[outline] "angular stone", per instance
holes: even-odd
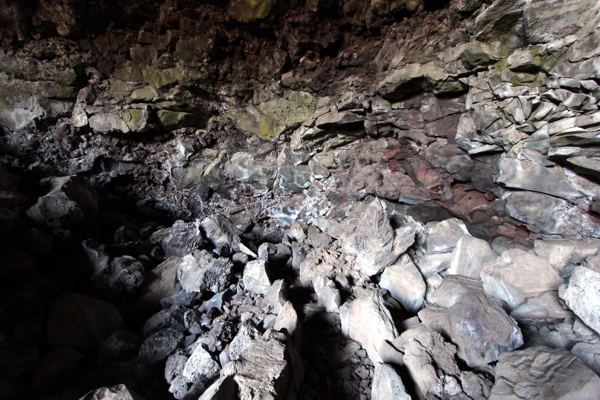
[[[381,358],[378,353],[381,346],[384,341],[392,341],[398,334],[390,313],[385,306],[382,297],[374,292],[367,290],[361,290],[356,298],[350,306],[347,317],[342,317],[342,329],[353,339],[361,343],[373,363],[382,362]]]
[[[560,39],[565,36],[570,32],[576,31],[582,27],[588,19],[582,17],[581,10],[590,10],[593,6],[594,0],[577,0],[566,3],[560,0],[547,0],[542,2],[527,3],[523,11],[523,26],[528,42],[532,44],[541,43],[546,43]]]
[[[373,381],[371,389],[371,400],[387,400],[391,399],[404,400],[409,400],[412,398],[407,393],[401,378],[391,365],[385,364],[376,364],[374,372]]]
[[[430,301],[441,308],[429,308],[420,311],[418,315],[423,322],[432,329],[448,337],[458,348],[458,356],[466,362],[472,368],[492,362],[498,359],[500,353],[513,350],[523,345],[523,339],[517,324],[500,306],[498,302],[484,293],[481,282],[465,277],[453,275],[448,275],[432,295]]]
[[[463,236],[470,235],[464,223],[458,219],[454,218],[438,222],[431,222],[426,225],[427,231],[426,237],[424,241],[423,246],[427,254],[450,252],[456,245]]]
[[[557,269],[563,278],[567,278],[576,264],[581,264],[587,257],[595,255],[600,247],[600,239],[588,238],[580,239],[568,239],[546,240],[535,240],[533,252],[539,256],[547,258],[550,263]]]
[[[234,154],[224,167],[224,173],[239,181],[248,183],[258,190],[263,190],[270,189],[275,181],[276,171],[276,165],[271,162],[263,160],[256,160],[253,156],[248,153],[243,152],[239,152]]]
[[[169,298],[179,293],[182,289],[181,285],[177,276],[178,271],[178,267],[181,261],[180,257],[170,257],[147,274],[146,283],[142,291],[138,301],[141,305],[149,307],[151,309],[157,309],[160,305],[160,301],[164,298]]]
[[[286,350],[286,346],[277,340],[272,339],[270,340],[258,340],[251,343],[241,354],[239,360],[228,363],[221,372],[221,376],[232,376],[238,387],[238,394],[240,398],[245,399],[255,398],[276,399],[283,398],[287,392],[290,379],[290,370],[285,356]]]
[[[230,360],[237,360],[241,354],[252,342],[260,339],[262,335],[250,320],[243,321],[238,332],[234,338],[229,345],[228,352]]]
[[[222,214],[215,214],[217,215],[207,217],[203,219],[200,225],[203,229],[205,236],[213,245],[215,247],[214,252],[221,256],[227,256],[237,251],[241,251],[251,256],[256,257],[254,253],[250,251],[242,244],[232,221]]]
[[[562,198],[571,202],[576,203],[583,198],[583,194],[576,189],[567,178],[563,168],[557,165],[551,166],[550,167],[534,163],[527,159],[510,158],[505,156],[500,163],[500,172],[497,181],[507,187],[543,193]]]
[[[178,278],[183,289],[187,292],[200,292],[209,291],[216,293],[223,291],[229,284],[229,279],[232,273],[233,265],[229,259],[221,257],[215,258],[205,250],[201,250],[185,256],[178,265]]]
[[[151,113],[147,110],[137,109],[128,109],[130,110],[119,111],[111,113],[99,114],[94,115],[89,118],[89,125],[95,132],[104,133],[119,132],[124,134],[133,133],[143,133],[151,130],[156,127],[152,121]]]
[[[146,339],[140,348],[139,357],[140,361],[153,365],[165,360],[172,354],[183,344],[184,336],[182,333],[173,329],[167,328],[157,332]]]
[[[387,267],[382,274],[379,284],[382,288],[387,289],[390,293],[392,297],[399,301],[406,310],[410,313],[416,313],[420,308],[423,302],[426,289],[425,283],[421,274],[415,265],[407,255],[404,255],[395,263]]]
[[[535,233],[541,233],[551,235],[560,235],[563,237],[579,237],[592,236],[596,237],[600,236],[600,225],[588,214],[576,206],[570,205],[567,201],[543,194],[534,192],[511,192],[504,197],[506,200],[506,211],[508,215],[520,221],[525,222],[528,229]]]
[[[175,256],[182,257],[192,253],[196,249],[204,247],[206,243],[200,231],[200,220],[195,220],[187,223],[178,219],[171,227],[158,230],[151,235],[149,240],[153,243],[159,243],[167,257]]]
[[[341,305],[341,298],[339,290],[336,288],[335,283],[331,280],[319,274],[313,281],[313,286],[318,298],[320,304],[324,306],[327,312],[339,312],[339,308]]]
[[[419,325],[404,332],[393,341],[393,346],[403,354],[403,365],[412,380],[418,399],[441,398],[446,398],[461,392],[455,377],[459,375],[460,371],[454,358],[456,353],[456,346],[450,343],[446,343],[440,334],[423,325]]]
[[[219,373],[220,369],[219,365],[205,349],[199,344],[189,358],[186,363],[182,372],[182,374],[189,382],[194,382],[198,380],[209,381],[216,377]]]
[[[94,190],[81,178],[77,176],[66,176],[62,177],[56,177],[46,178],[39,183],[49,187],[49,192],[45,195],[39,198],[36,204],[27,210],[27,215],[37,222],[53,228],[63,228],[70,227],[96,214],[98,206],[98,196]]]
[[[497,257],[489,244],[485,241],[471,236],[463,236],[458,242],[452,253],[452,258],[450,262],[450,266],[447,272],[448,274],[465,276],[479,280],[480,273],[485,263],[492,261]]]
[[[244,268],[243,279],[245,289],[253,293],[266,295],[271,286],[268,270],[264,260],[250,261]]]
[[[501,354],[495,372],[495,383],[491,393],[490,399],[501,399],[510,398],[521,399],[532,398],[557,399],[562,398],[585,399],[595,399],[600,391],[600,379],[593,371],[588,368],[567,351],[540,346],[523,350]]]
[[[236,126],[240,129],[254,134],[266,140],[271,140],[277,137],[284,132],[299,127],[301,123],[310,118],[316,107],[317,99],[310,94],[302,91],[297,92],[291,91],[285,91],[282,98],[276,98],[272,100],[262,102],[256,107],[251,106],[243,110],[233,112],[231,116],[236,122]],[[263,4],[269,2],[274,0],[264,0]]]
[[[227,376],[221,378],[216,381],[209,387],[206,390],[200,397],[198,400],[235,400],[235,397],[237,388],[234,381],[232,377]]]
[[[600,376],[600,347],[598,344],[594,344],[581,342],[574,345],[570,352],[576,356],[579,360],[598,375]]]
[[[109,387],[104,387],[91,391],[84,396],[78,400],[141,400],[142,398],[133,391],[123,384],[113,386]]]
[[[595,256],[590,258],[582,265],[574,268],[567,285],[561,286],[559,293],[560,297],[564,300],[569,308],[576,314],[591,328],[600,334],[600,315],[598,312],[600,305],[600,256]]]
[[[392,226],[386,211],[387,205],[377,198],[369,204],[361,218],[356,218],[345,222],[343,234],[339,238],[343,248],[348,254],[355,255],[358,264],[364,273],[370,276],[380,273],[383,269],[391,264],[414,243],[414,238],[421,227],[410,218],[406,225],[395,230]]]
[[[512,249],[506,251],[497,259],[484,265],[481,274],[484,289],[487,293],[505,301],[509,306],[513,310],[529,298],[538,296],[545,292],[558,290],[559,286],[565,282],[556,269],[551,265],[546,258],[536,256],[519,249]]]

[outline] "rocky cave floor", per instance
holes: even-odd
[[[0,399],[175,399],[179,400],[280,399],[600,399],[600,9],[597,0],[305,0],[237,0],[232,2],[187,0],[0,0]]]

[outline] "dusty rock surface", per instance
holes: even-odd
[[[250,398],[300,399],[439,398],[443,399],[593,397],[598,393],[599,350],[600,145],[600,5],[595,0],[440,0],[291,1],[95,0],[0,0],[0,398],[14,399],[217,399]]]

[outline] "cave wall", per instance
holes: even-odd
[[[145,201],[182,219],[219,211],[227,214],[244,213],[252,220],[271,218],[286,227],[299,218],[309,223],[326,214],[344,213],[354,201],[373,195],[386,200],[393,209],[425,222],[455,216],[465,220],[474,234],[489,240],[501,236],[529,246],[533,238],[600,237],[597,132],[600,120],[598,3],[592,0],[527,2],[523,0],[475,1],[253,1],[59,1],[19,2],[4,0],[0,3],[2,45],[0,61],[0,117],[3,164],[8,167],[42,171],[46,175],[82,175],[103,195]]]

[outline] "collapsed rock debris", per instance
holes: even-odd
[[[0,1],[0,394],[3,399],[368,399],[597,398],[600,391],[600,255],[600,204],[598,132],[600,125],[600,6],[595,0],[397,1],[273,1],[199,2],[192,0],[81,1]]]

